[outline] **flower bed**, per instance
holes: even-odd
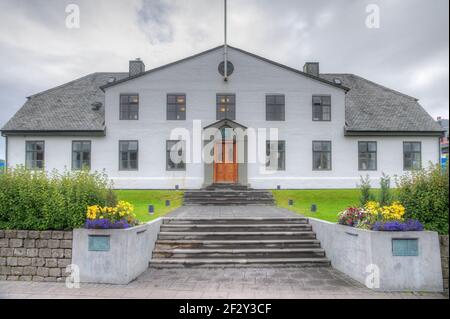
[[[132,227],[138,225],[139,223],[134,213],[133,214],[134,208],[129,202],[119,201],[115,207],[101,207],[97,205],[89,206],[87,210],[87,218],[85,224],[85,228],[92,229],[124,229]]]
[[[392,205],[386,206],[380,206],[376,201],[371,201],[366,204],[364,208],[352,207],[347,209],[339,214],[339,224],[358,228],[376,231],[423,231],[424,227],[418,220],[411,219],[404,221],[405,209],[401,203],[395,201]]]
[[[377,222],[372,226],[372,230],[377,231],[422,231],[424,230],[424,226],[417,220],[416,220],[411,219],[404,222],[399,221]]]

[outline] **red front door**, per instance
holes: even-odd
[[[238,169],[236,149],[236,143],[232,141],[223,141],[223,142],[215,144],[214,151],[214,183],[238,183]]]

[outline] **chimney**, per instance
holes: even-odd
[[[319,77],[319,63],[317,62],[306,62],[303,68],[303,71],[308,74],[318,77]]]
[[[136,58],[135,60],[131,60],[129,63],[129,76],[132,77],[140,74],[144,72],[145,72],[145,66],[143,62],[140,58]]]

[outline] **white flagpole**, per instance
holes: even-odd
[[[224,0],[224,81],[227,81],[228,79],[228,58],[227,35],[227,0]]]

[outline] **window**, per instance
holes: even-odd
[[[403,148],[404,152],[404,170],[419,170],[422,168],[421,155],[421,143],[419,142],[404,142]]]
[[[332,157],[331,142],[329,141],[314,141],[313,144],[313,170],[331,170],[332,168]]]
[[[359,170],[363,171],[376,170],[377,170],[377,143],[375,142],[359,142],[358,144],[359,162]]]
[[[80,170],[86,168],[90,168],[91,162],[90,164],[91,158],[91,142],[89,141],[73,141],[72,144],[72,169],[75,170]]]
[[[30,169],[35,169],[39,170],[44,168],[44,145],[45,145],[44,141],[26,141],[26,167]]]
[[[186,169],[185,160],[185,141],[177,141],[171,140],[166,142],[166,166],[168,171],[183,171]]]
[[[235,95],[223,95],[219,94],[218,93],[216,102],[217,106],[217,120],[229,119],[230,120],[235,120]]]
[[[285,160],[286,156],[285,155],[286,151],[285,146],[285,141],[267,141],[266,144],[266,157],[267,155],[266,166],[268,170],[271,170],[284,171],[285,169]],[[271,160],[276,160],[277,162],[276,164],[272,163]]]
[[[331,121],[331,96],[313,96],[313,121]]]
[[[186,120],[186,95],[182,94],[171,94],[167,95],[167,120]]]
[[[138,141],[120,141],[119,144],[119,170],[138,170]]]
[[[138,120],[139,110],[139,95],[135,94],[122,94],[120,97],[120,120]]]
[[[267,95],[266,98],[266,120],[269,121],[284,121],[285,119],[285,96],[283,95]]]

